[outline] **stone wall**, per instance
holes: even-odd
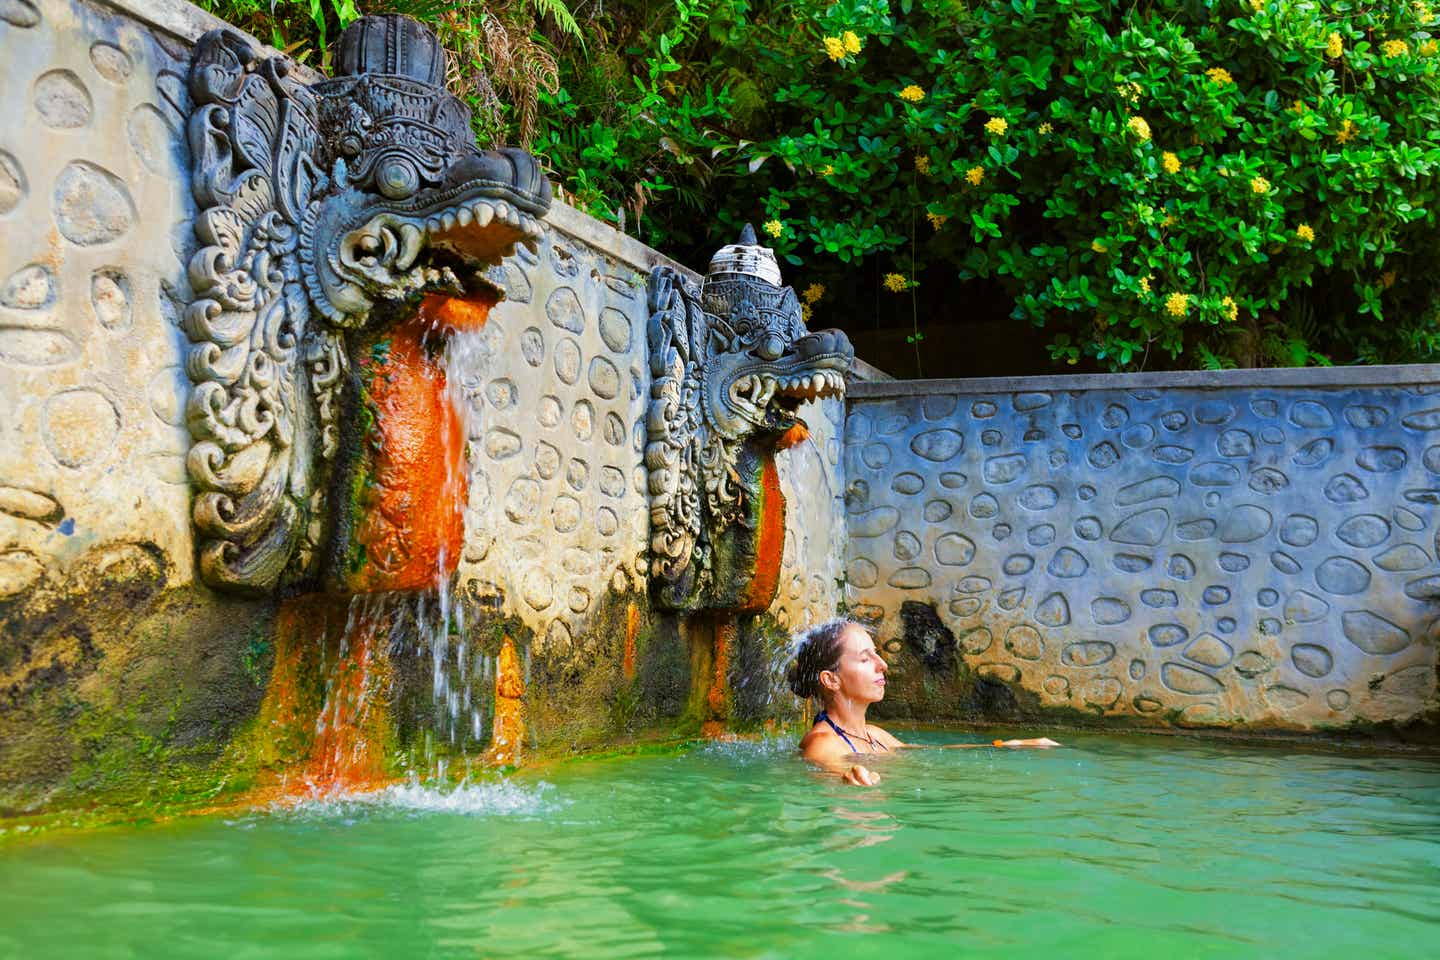
[[[189,298],[185,267],[195,247],[186,124],[189,105],[185,79],[192,43],[221,22],[178,0],[106,4],[69,0],[12,0],[0,4],[0,97],[7,121],[0,130],[0,771],[0,810],[27,808],[68,790],[82,794],[121,786],[114,778],[157,779],[155,757],[174,757],[180,766],[217,762],[260,707],[276,634],[276,598],[236,599],[213,592],[196,577],[185,407],[190,391],[179,312]],[[508,297],[453,371],[472,410],[470,499],[459,583],[493,618],[522,627],[522,640],[568,683],[584,682],[614,700],[622,637],[636,628],[682,672],[688,662],[684,626],[655,617],[644,601],[648,509],[642,450],[649,385],[645,277],[665,257],[558,203],[538,255],[523,252],[503,265]],[[783,624],[828,617],[837,601],[843,527],[838,523],[840,403],[806,411],[812,439],[777,457],[790,504],[783,585],[771,613]],[[576,721],[601,730],[611,719],[592,698]],[[535,732],[543,743],[552,733],[541,710]]]
[[[459,372],[470,407],[470,499],[460,577],[468,591],[504,597],[503,608],[525,622],[537,635],[538,652],[585,657],[588,623],[596,599],[607,590],[644,594],[647,584],[649,510],[644,452],[651,378],[647,350],[646,277],[661,257],[571,210],[563,209],[551,215],[551,228],[536,256],[525,251],[505,263],[506,300],[495,308],[476,349],[461,349],[473,365]],[[808,404],[801,414],[812,429],[809,440],[776,456],[788,506],[782,588],[770,610],[783,625],[833,616],[841,558],[839,424],[844,406],[835,400]]]
[[[968,674],[1039,715],[1072,713],[1145,723],[1314,729],[1417,720],[1436,711],[1437,509],[1440,497],[1440,369],[1420,366],[1337,371],[1278,371],[861,384],[854,386],[845,434],[848,598],[853,612],[875,624],[904,675],[949,672],[952,649]]]

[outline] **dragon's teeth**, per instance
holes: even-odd
[[[457,224],[461,227],[467,227],[473,222],[473,215],[470,209],[461,206],[456,213]]]
[[[474,215],[476,225],[482,228],[488,226],[494,217],[495,212],[492,206],[487,203],[479,203],[474,208]]]
[[[439,232],[442,228],[441,220],[437,217],[432,216],[425,221],[427,231],[432,233]]]
[[[421,249],[423,240],[423,236],[420,230],[414,225],[407,222],[399,226],[400,248],[395,261],[396,268],[401,271],[407,270],[413,264]]]
[[[457,222],[456,215],[450,211],[446,211],[440,215],[443,227],[446,231],[453,230],[456,226]]]
[[[494,205],[494,210],[495,216],[502,220],[507,220],[511,211],[509,204],[504,201],[497,201]]]

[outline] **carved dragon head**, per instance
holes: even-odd
[[[651,555],[652,595],[660,604],[685,609],[745,609],[770,602],[758,584],[767,583],[778,558],[760,556],[765,524],[783,516],[783,496],[773,490],[780,509],[767,514],[758,502],[766,496],[764,476],[784,435],[800,423],[797,410],[805,401],[843,397],[854,348],[840,330],[808,331],[794,290],[783,285],[773,251],[757,244],[753,229],[747,225],[737,243],[723,248],[713,257],[706,280],[699,288],[673,269],[661,267],[651,273],[649,334],[652,383],[646,455],[651,497]]]
[[[803,402],[828,397],[844,397],[844,378],[853,359],[853,347],[839,329],[808,333],[793,289],[783,285],[773,250],[757,245],[753,227],[746,225],[738,242],[723,248],[713,257],[701,293],[701,305],[710,322],[707,355],[701,374],[703,409],[708,428],[732,440],[757,431],[780,434],[797,424],[796,412]]]
[[[408,17],[391,15],[364,17],[343,33],[337,52],[337,78],[312,85],[322,137],[319,158],[332,183],[308,224],[308,241],[301,246],[308,288],[318,309],[334,322],[347,325],[367,316],[377,300],[408,297],[416,292],[444,289],[459,293],[483,283],[483,269],[512,251],[517,241],[535,245],[541,234],[540,218],[550,206],[550,186],[534,157],[520,150],[481,151],[474,146],[470,108],[444,88],[446,61],[443,49],[429,29]]]
[[[537,243],[551,188],[534,158],[519,150],[480,151],[473,143],[469,107],[444,89],[445,53],[430,30],[406,16],[364,16],[348,28],[338,44],[337,77],[309,84],[281,57],[263,57],[248,40],[231,31],[212,31],[198,41],[188,79],[194,106],[188,126],[200,248],[189,264],[192,298],[183,318],[192,347],[186,365],[194,387],[187,414],[193,441],[188,464],[197,489],[192,513],[200,536],[200,573],[213,586],[249,592],[269,590],[293,564],[303,572],[318,538],[327,465],[337,448],[339,397],[348,363],[341,333],[381,319],[387,305],[413,305],[424,292],[495,295],[483,272],[522,243]]]

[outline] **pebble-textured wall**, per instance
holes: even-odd
[[[167,571],[171,583],[189,581],[193,569],[185,456],[190,443],[183,419],[188,383],[181,367],[184,336],[175,324],[192,214],[183,142],[186,47],[102,7],[52,0],[8,0],[0,6],[0,96],[6,122],[0,126],[0,600],[70,580],[73,570]]]
[[[523,251],[504,265],[507,299],[494,309],[480,338],[483,348],[464,353],[475,360],[457,369],[468,404],[470,480],[465,545],[459,574],[469,590],[505,596],[507,612],[520,616],[533,630],[549,656],[582,655],[587,644],[586,618],[605,589],[643,591],[648,514],[643,467],[644,413],[649,380],[645,362],[645,274],[551,228],[536,255]]]
[[[471,473],[466,545],[460,571],[465,588],[480,595],[504,595],[506,608],[533,628],[546,655],[582,659],[599,638],[588,634],[587,619],[604,590],[645,592],[647,579],[649,510],[643,452],[651,377],[648,365],[646,271],[595,245],[551,227],[536,256],[524,251],[504,264],[505,301],[497,306],[474,348],[461,348],[455,367],[469,407]],[[787,531],[780,591],[771,610],[783,624],[798,624],[833,615],[841,560],[840,467],[839,428],[842,404],[807,405],[801,414],[813,430],[810,439],[776,457],[787,500]]]
[[[1316,377],[1317,386],[1266,387],[1252,373],[1224,390],[1167,389],[1161,377],[1132,388],[1058,390],[1037,377],[1004,392],[982,393],[955,381],[936,383],[926,396],[876,383],[851,402],[845,433],[848,592],[853,612],[877,624],[891,651],[902,650],[901,604],[928,603],[954,635],[958,654],[978,675],[1022,688],[1048,707],[1194,724],[1320,727],[1412,718],[1436,704],[1437,505],[1440,501],[1440,393],[1433,387],[1384,384],[1382,370]]]

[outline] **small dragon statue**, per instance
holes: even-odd
[[[784,504],[773,455],[805,435],[797,410],[806,401],[843,396],[854,349],[841,330],[808,331],[793,289],[783,285],[774,252],[758,244],[752,226],[746,225],[737,243],[717,251],[700,287],[670,267],[655,267],[649,280],[651,397],[648,411],[646,461],[651,502],[651,596],[659,605],[678,610],[757,612],[766,608],[776,592],[784,533]]]

